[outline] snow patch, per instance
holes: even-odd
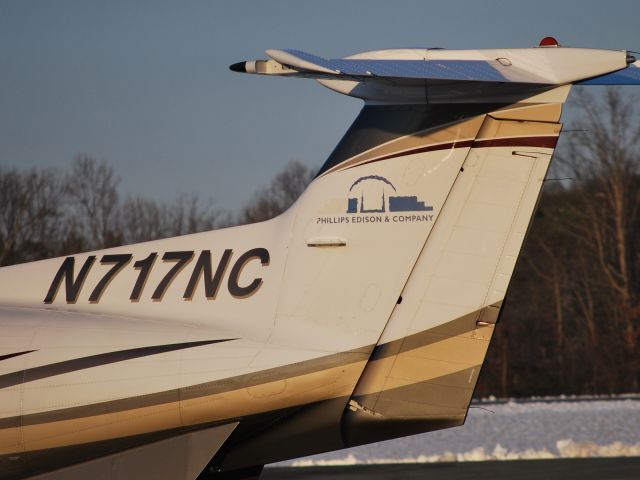
[[[589,442],[576,442],[570,439],[557,441],[557,448],[560,454],[555,454],[547,449],[536,450],[531,448],[523,451],[514,451],[506,449],[499,444],[495,446],[492,452],[488,452],[482,447],[477,447],[467,452],[459,453],[448,452],[438,455],[419,455],[415,457],[397,458],[381,458],[359,459],[351,453],[342,458],[322,459],[305,458],[291,462],[291,466],[296,467],[323,466],[341,466],[361,464],[388,464],[411,463],[462,462],[469,462],[495,460],[512,460],[601,457],[621,457],[640,456],[640,443],[631,445],[620,442],[615,442],[608,445],[599,445]]]
[[[600,397],[587,400],[583,397],[545,398],[535,398],[522,400],[506,399],[502,400],[492,398],[472,404],[464,426],[321,454],[279,464],[280,466],[341,465],[393,463],[421,463],[535,459],[640,456],[640,398],[636,394],[617,397]]]
[[[590,442],[576,442],[569,439],[567,440],[559,440],[556,444],[558,450],[561,458],[575,458],[598,457],[623,457],[640,456],[640,443],[634,444],[627,444],[618,441],[608,445],[600,445]]]

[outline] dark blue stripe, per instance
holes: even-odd
[[[299,58],[319,66],[348,75],[361,76],[377,76],[381,77],[431,79],[475,81],[511,82],[506,78],[498,70],[487,61],[475,60],[385,60],[353,59],[326,59],[298,50],[289,49],[285,51]]]
[[[626,68],[612,73],[576,83],[578,85],[640,85],[640,68],[634,66],[630,66]]]

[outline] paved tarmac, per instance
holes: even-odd
[[[263,470],[260,480],[370,480],[415,480],[419,479],[432,480],[566,480],[640,480],[640,457],[627,457],[625,458],[597,458],[575,459],[497,461],[443,463],[361,465],[312,467],[270,467]]]

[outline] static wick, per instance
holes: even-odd
[[[484,410],[489,412],[495,414],[495,411],[493,411],[484,407],[476,406],[471,406],[468,408],[475,408]]]

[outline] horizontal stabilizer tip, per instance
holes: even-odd
[[[247,71],[246,66],[246,62],[242,61],[244,62],[238,62],[231,65],[229,67],[230,70],[235,72],[246,73]]]

